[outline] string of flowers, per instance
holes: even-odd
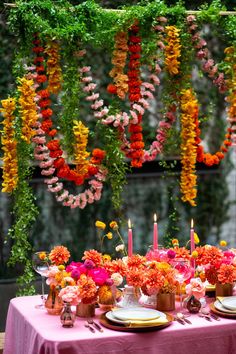
[[[229,105],[227,113],[228,113],[227,121],[230,123],[230,127],[228,128],[228,132],[229,134],[228,139],[232,138],[231,139],[232,144],[236,146],[236,66],[232,64],[231,69],[231,77],[227,82],[229,93],[228,97],[226,99]],[[225,61],[228,63],[235,63],[236,54],[235,49],[233,46],[225,49],[226,56]],[[224,152],[226,152],[227,148],[226,146]]]
[[[36,134],[32,141],[36,143],[34,156],[40,163],[39,165],[42,169],[41,174],[48,177],[45,181],[50,192],[55,193],[57,201],[62,202],[64,206],[68,206],[72,208],[84,208],[88,203],[92,203],[96,200],[100,200],[104,180],[105,182],[107,171],[104,167],[100,166],[101,161],[105,155],[104,151],[95,148],[92,153],[91,164],[91,169],[88,169],[88,173],[93,174],[93,179],[88,181],[89,188],[77,195],[70,194],[68,190],[65,189],[62,182],[59,182],[59,177],[61,177],[73,180],[80,185],[84,183],[85,177],[90,177],[90,175],[81,175],[70,169],[62,156],[63,152],[60,146],[59,139],[54,139],[48,142],[47,143],[46,134],[53,137],[57,134],[57,129],[52,129],[52,122],[51,117],[53,113],[51,109],[47,107],[51,104],[49,99],[50,95],[48,89],[42,89],[38,91],[39,97],[39,115],[43,120],[37,124]],[[38,88],[39,84],[47,81],[47,77],[43,72],[43,66],[44,58],[42,54],[43,51],[39,40],[36,35],[33,43],[35,44],[34,51],[38,55],[34,60],[37,74],[36,79],[37,83],[34,87]],[[30,67],[27,69],[33,71],[35,67]],[[57,171],[57,176],[53,175]]]
[[[196,135],[196,121],[198,114],[198,104],[191,90],[189,89],[183,91],[180,97],[181,119],[181,147],[180,145],[181,153],[181,159],[182,167],[180,180],[180,184],[182,196],[181,198],[184,202],[188,202],[192,206],[196,206],[195,198],[197,193],[196,184],[197,179],[195,167],[196,163],[197,156]]]
[[[62,85],[61,87],[62,79],[62,70],[60,64],[59,44],[55,41],[51,40],[53,41],[48,41],[46,47],[44,51],[48,56],[46,65],[47,69],[48,82],[48,86],[47,88],[50,93],[56,94],[61,91]]]
[[[91,154],[86,150],[88,142],[88,138],[89,130],[81,121],[78,121],[74,120],[73,132],[75,139],[75,144],[73,144],[74,148],[74,164],[75,162],[77,172],[81,174],[82,175],[86,175],[88,172],[89,163],[88,158]]]
[[[2,176],[3,180],[2,185],[2,192],[10,193],[17,187],[18,179],[18,172],[17,149],[17,141],[15,137],[14,122],[15,118],[14,116],[14,112],[16,108],[16,102],[15,98],[9,98],[1,101],[2,107],[0,110],[4,118],[2,122],[3,126],[3,131],[1,137],[2,148],[4,152],[2,159],[3,161],[3,167],[2,165],[3,172]]]
[[[168,73],[172,76],[176,75],[179,73],[180,65],[180,61],[179,59],[181,55],[180,47],[181,48],[180,42],[180,38],[179,34],[180,30],[174,26],[167,26],[165,27],[166,33],[166,44],[164,49],[165,55],[165,62],[164,60],[165,67]]]
[[[18,102],[19,102],[19,112],[22,120],[21,127],[21,138],[28,144],[30,144],[32,138],[35,134],[34,128],[38,118],[35,99],[36,99],[36,93],[33,86],[34,82],[31,78],[30,80],[24,77],[19,80],[20,84],[17,88],[20,94]]]
[[[218,89],[220,93],[224,93],[227,89],[227,87],[226,82],[224,77],[224,73],[218,73],[218,67],[210,56],[209,51],[207,48],[207,43],[201,36],[198,30],[197,21],[195,16],[190,14],[187,18],[188,29],[191,36],[195,51],[196,51],[196,57],[200,60],[202,61],[202,70],[207,73],[209,77],[213,82],[213,83]]]
[[[128,77],[124,72],[124,68],[126,64],[127,53],[128,51],[127,38],[127,34],[124,32],[118,32],[115,37],[115,43],[113,52],[112,63],[114,67],[112,69],[109,74],[113,79],[114,80],[114,84],[109,84],[107,89],[109,93],[116,94],[119,98],[124,99],[126,94],[128,91]]]

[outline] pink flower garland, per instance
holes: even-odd
[[[38,121],[35,125],[35,136],[31,139],[36,145],[34,151],[34,156],[36,160],[40,161],[39,165],[42,170],[41,173],[44,176],[48,177],[44,181],[48,186],[48,191],[55,193],[57,202],[62,202],[63,206],[67,206],[72,209],[78,207],[82,209],[89,203],[90,204],[96,201],[100,200],[102,192],[103,187],[103,183],[106,179],[107,171],[106,169],[99,166],[97,174],[87,183],[91,186],[85,190],[77,195],[70,194],[68,190],[65,189],[63,183],[59,182],[59,178],[52,175],[55,171],[53,164],[56,158],[51,158],[49,155],[50,151],[46,145],[46,139],[45,132],[41,128],[41,123]],[[35,67],[28,67],[24,68],[30,71],[31,70],[35,70]],[[37,108],[39,117],[41,116],[40,112],[40,108],[38,105]],[[34,73],[29,73],[28,75],[34,76]],[[39,98],[36,95],[36,102]]]
[[[226,81],[225,80],[223,72],[218,74],[218,68],[213,59],[210,58],[208,49],[206,48],[207,44],[205,40],[201,38],[200,34],[198,31],[198,29],[196,21],[196,17],[193,15],[189,15],[187,18],[187,23],[189,27],[189,31],[192,37],[192,41],[195,49],[197,58],[203,61],[202,68],[203,72],[204,70],[212,80],[214,85],[217,87],[220,93],[224,93],[227,89]]]

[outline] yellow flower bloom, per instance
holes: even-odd
[[[180,30],[178,29],[174,26],[166,26],[166,31],[167,35],[166,40],[167,43],[165,47],[165,65],[166,69],[169,73],[169,74],[173,76],[178,74],[179,72],[180,63],[179,59],[181,55],[180,48],[181,48],[179,34]]]
[[[195,250],[194,250],[191,255],[192,255],[193,258],[197,258],[198,256],[198,252]]]
[[[110,240],[114,237],[113,236],[111,232],[108,232],[105,236]]]
[[[111,261],[111,256],[109,254],[106,254],[102,255],[102,257],[104,262]]]
[[[173,246],[179,246],[179,242],[178,239],[172,239],[172,241],[171,241]]]
[[[166,270],[171,268],[170,264],[169,264],[165,262],[159,262],[161,263],[157,263],[157,268],[161,270]]]
[[[61,271],[65,270],[65,266],[64,265],[60,265],[59,264],[58,269]]]
[[[47,257],[45,252],[40,252],[39,255],[40,260],[45,260],[46,258]]]
[[[200,240],[196,232],[194,232],[194,242],[195,244],[199,244],[200,242]]]
[[[116,221],[111,221],[109,225],[111,229],[116,230],[114,231],[118,230],[119,226],[118,228],[118,225]]]
[[[89,161],[88,159],[90,155],[90,153],[85,149],[87,149],[88,139],[89,129],[80,121],[73,120],[73,124],[74,122],[73,131],[75,139],[74,150],[74,162],[76,166],[76,171],[81,174],[84,175],[88,172]]]
[[[106,228],[106,224],[101,221],[97,220],[95,223],[95,226],[99,229],[105,230],[104,229]]]
[[[227,246],[227,242],[225,240],[221,240],[220,242],[220,246],[224,247]]]

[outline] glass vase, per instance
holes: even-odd
[[[50,315],[60,315],[62,311],[64,305],[62,300],[61,299],[58,295],[59,294],[59,290],[56,288],[50,288],[49,293],[45,302],[45,307],[47,311]]]
[[[60,318],[61,322],[63,327],[70,328],[74,326],[75,318],[75,314],[72,312],[71,305],[70,303],[65,303],[64,306],[63,312],[61,313]]]

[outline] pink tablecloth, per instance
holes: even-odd
[[[39,310],[35,309],[35,304],[41,300],[38,296],[26,296],[12,299],[9,306],[7,321],[4,354],[119,354],[226,354],[236,354],[236,320],[230,319],[221,319],[218,323],[217,321],[209,322],[195,315],[191,316],[192,325],[182,325],[174,321],[170,326],[160,330],[142,333],[118,332],[105,328],[103,333],[97,332],[94,334],[85,328],[83,324],[84,320],[77,318],[73,328],[64,328],[62,327],[58,316],[50,316],[43,310]]]

